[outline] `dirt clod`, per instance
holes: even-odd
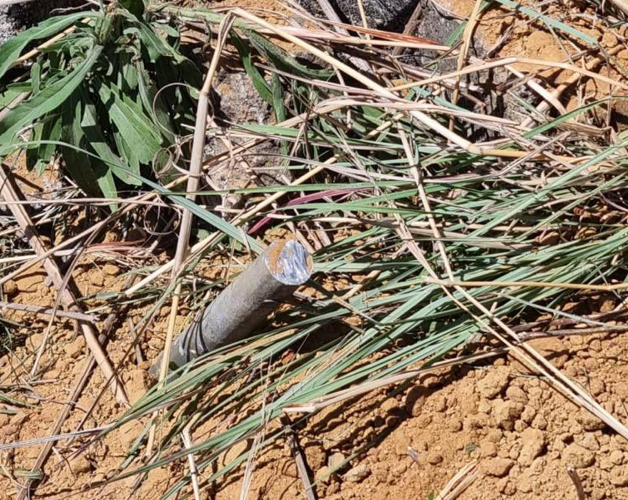
[[[577,469],[586,468],[592,465],[595,461],[595,457],[593,453],[582,446],[572,443],[564,449],[561,456],[566,465],[573,467]]]
[[[482,472],[487,475],[500,478],[506,476],[513,466],[515,461],[505,458],[493,458],[482,463],[481,468]]]
[[[522,432],[522,447],[517,461],[522,465],[527,466],[531,465],[535,459],[542,453],[545,446],[545,438],[543,432],[537,429],[529,428]]]
[[[491,399],[496,397],[504,391],[508,385],[510,376],[508,368],[500,367],[490,372],[478,383],[478,389],[481,395],[486,398]]]
[[[365,464],[360,464],[350,469],[347,473],[343,475],[343,480],[353,483],[358,483],[362,481],[368,477],[370,473],[369,467]]]

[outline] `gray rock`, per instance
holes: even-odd
[[[0,46],[20,32],[42,21],[54,16],[63,14],[63,12],[55,10],[82,5],[85,3],[75,0],[46,0],[42,1],[26,1],[8,5],[0,6]]]
[[[417,3],[417,0],[363,0],[363,4],[367,21],[369,28],[380,29],[392,31],[403,31],[406,22],[412,13]],[[357,1],[355,0],[330,0],[330,2],[340,16],[350,23],[358,26],[362,26],[362,22]],[[311,12],[319,17],[323,15],[317,0],[301,0],[301,4]]]

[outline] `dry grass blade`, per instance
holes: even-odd
[[[476,26],[476,21],[484,0],[476,0],[473,9],[464,29],[462,37],[462,45],[459,52],[457,62],[457,71],[460,72],[464,66]],[[451,100],[452,105],[456,105],[458,102],[460,90],[460,76],[457,76],[455,85]],[[449,126],[450,130],[453,130],[454,126],[453,116],[450,120]]]
[[[287,437],[292,457],[295,461],[297,471],[302,482],[303,483],[305,496],[309,500],[317,500],[317,496],[311,481],[305,455],[299,443],[297,434],[292,427],[291,422],[288,416],[285,415],[280,418],[281,424],[288,428],[288,437]]]
[[[99,341],[96,328],[92,323],[80,321],[79,324],[87,345],[97,362],[116,397],[118,402],[127,405],[129,404],[123,385],[119,382],[111,364],[108,359]],[[61,303],[71,311],[82,313],[73,294],[64,284],[64,278],[56,263],[50,258],[46,258],[43,262],[44,267],[57,289]],[[46,253],[45,247],[32,223],[31,219],[22,205],[10,204],[10,209],[24,233],[28,238],[33,250],[40,256]],[[11,201],[20,199],[5,172],[4,167],[0,165],[0,194],[3,200]]]
[[[586,498],[582,482],[577,472],[574,468],[570,466],[566,468],[568,475],[572,481],[576,490],[577,500],[585,500]]]
[[[187,198],[193,202],[198,190],[202,168],[207,126],[207,116],[209,109],[209,96],[213,81],[227,36],[233,22],[232,15],[227,15],[220,24],[219,35],[212,60],[202,89],[199,96],[193,145],[187,188]],[[169,318],[165,344],[159,374],[159,384],[165,379],[169,368],[170,356],[174,335],[175,325],[182,288],[179,282],[174,291]],[[185,210],[183,214],[172,273],[174,279],[177,276],[188,252],[189,242],[192,226],[193,215],[189,210]],[[150,432],[147,448],[147,455],[151,455],[155,436],[155,428],[153,425]]]
[[[54,316],[82,321],[93,322],[97,321],[96,317],[92,315],[70,311],[59,311],[54,309],[38,306],[0,301],[0,311],[3,309],[8,309],[20,311],[25,311],[48,316]]]
[[[478,477],[477,465],[474,461],[465,466],[452,478],[441,492],[436,496],[435,500],[454,500],[460,496]]]

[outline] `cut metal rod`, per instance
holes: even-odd
[[[243,339],[263,323],[282,300],[292,295],[297,288],[308,280],[312,274],[313,265],[311,256],[299,242],[293,239],[288,239],[274,242],[224,290],[217,297],[174,342],[170,358],[170,364],[178,367],[201,355],[226,345]],[[157,374],[161,360],[161,355],[152,366],[151,371],[152,375]]]

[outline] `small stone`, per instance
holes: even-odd
[[[499,486],[499,490],[503,495],[510,496],[514,495],[517,491],[517,487],[513,482],[506,479],[504,479],[503,482],[504,484]]]
[[[497,398],[493,403],[493,416],[498,426],[507,430],[513,430],[515,421],[521,416],[524,407],[521,404],[510,401],[505,401]]]
[[[43,341],[44,335],[42,334],[34,333],[29,336],[30,343],[32,344],[33,348],[38,349],[41,345]]]
[[[440,453],[433,451],[429,451],[426,457],[427,462],[432,465],[436,465],[442,462],[443,461],[443,457]]]
[[[619,450],[613,450],[608,457],[611,463],[615,465],[620,465],[623,461],[624,456],[622,452]]]
[[[74,359],[78,358],[82,352],[85,346],[85,341],[83,337],[79,336],[73,341],[67,344],[64,348],[66,355]]]
[[[480,453],[483,458],[491,458],[497,456],[497,447],[495,443],[490,441],[483,441],[480,445]]]
[[[287,477],[292,478],[297,478],[298,476],[298,471],[296,465],[293,460],[290,460],[285,463],[281,470],[282,474]]]
[[[581,424],[584,430],[589,431],[593,431],[600,430],[604,429],[605,425],[603,421],[593,415],[589,412],[584,409],[580,409],[579,413],[576,416],[576,421]]]
[[[546,430],[547,428],[547,421],[542,415],[538,414],[537,414],[533,420],[531,424],[532,427],[536,429],[542,430]]]
[[[317,470],[315,474],[315,478],[316,482],[319,482],[325,484],[329,483],[331,479],[332,473],[332,469],[326,466],[324,466]]]
[[[465,418],[464,423],[464,427],[466,431],[477,429],[481,429],[490,425],[490,419],[488,415],[484,413],[479,413],[475,415],[469,415]]]
[[[619,42],[617,38],[610,30],[606,30],[602,38],[602,44],[607,48],[612,48],[618,45]]]
[[[496,443],[500,442],[503,436],[503,432],[498,429],[489,429],[485,437],[486,439],[487,440],[491,442]]]
[[[108,263],[103,266],[103,273],[109,276],[117,276],[120,272],[120,271],[119,267],[113,264]]]
[[[526,406],[523,411],[521,417],[522,421],[523,421],[529,424],[531,423],[536,415],[536,411],[533,407],[529,406]]]
[[[511,401],[519,403],[524,404],[524,405],[528,403],[528,396],[520,387],[510,386],[506,391],[506,397]]]
[[[99,272],[94,272],[94,273],[90,275],[90,280],[91,284],[95,286],[100,287],[104,285],[104,276]]]
[[[467,415],[471,415],[477,413],[477,398],[474,394],[470,393],[466,393],[461,396],[460,403],[460,408],[463,414]]]
[[[420,429],[424,429],[426,428],[431,424],[432,420],[432,416],[430,415],[420,415],[416,420],[416,424]]]
[[[477,386],[479,391],[482,396],[489,399],[493,399],[504,391],[509,383],[510,373],[508,369],[504,367],[499,367],[492,370],[481,380],[479,382]]]
[[[394,476],[398,477],[404,474],[407,470],[408,466],[407,462],[403,461],[394,466],[392,473]]]
[[[343,477],[344,480],[350,482],[354,483],[358,483],[362,481],[368,477],[370,473],[370,471],[366,464],[359,464],[348,471]]]
[[[326,454],[322,447],[317,444],[304,447],[304,451],[308,465],[314,470],[317,470],[325,464],[326,460]]]
[[[600,379],[595,378],[590,381],[589,387],[590,391],[593,396],[598,396],[604,393],[606,389],[605,386],[604,382]]]
[[[443,412],[446,410],[447,406],[446,400],[444,396],[441,395],[434,397],[434,401],[433,405],[434,411],[439,412]]]
[[[600,352],[602,349],[602,345],[600,340],[598,339],[594,339],[589,342],[589,348],[594,351],[596,352]]]
[[[600,446],[597,438],[594,433],[586,433],[585,435],[579,444],[585,448],[591,451],[595,451],[599,450]]]
[[[495,477],[502,477],[506,476],[514,464],[513,460],[505,458],[493,458],[486,461],[481,464],[481,468],[483,472],[487,475]]]
[[[328,459],[327,461],[327,465],[330,469],[334,470],[339,469],[341,465],[345,460],[346,459],[345,455],[340,452],[336,452],[332,454],[331,454]]]
[[[83,474],[92,472],[92,467],[90,463],[86,457],[84,453],[75,458],[71,463],[71,468],[75,474]]]
[[[458,432],[463,429],[462,428],[462,423],[459,419],[455,418],[448,422],[448,429],[452,432]]]
[[[561,454],[562,458],[566,465],[579,469],[591,466],[594,462],[595,458],[592,452],[581,446],[572,443],[563,450]]]
[[[406,412],[412,416],[416,417],[420,415],[425,402],[425,388],[416,386],[410,389],[407,394],[405,400],[405,404]]]
[[[11,280],[10,280],[5,283],[3,288],[4,290],[5,295],[9,298],[17,294],[18,292],[18,287],[15,281]]]
[[[386,414],[394,412],[398,410],[399,408],[399,403],[393,398],[388,398],[381,404],[380,408],[382,412]]]
[[[408,448],[409,442],[407,438],[402,434],[400,433],[396,433],[392,436],[394,451],[397,456],[408,456]]]
[[[624,467],[614,467],[610,472],[610,482],[615,486],[621,487],[628,486],[628,468]]]
[[[529,428],[522,432],[522,445],[521,452],[518,458],[518,462],[522,465],[527,466],[531,465],[535,459],[543,452],[545,445],[545,440],[543,432],[537,429]]]

